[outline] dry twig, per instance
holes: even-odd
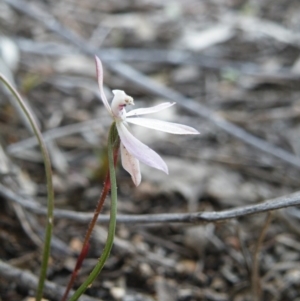
[[[134,224],[146,224],[169,223],[193,223],[193,224],[209,222],[216,222],[251,215],[294,206],[300,206],[300,191],[292,194],[269,200],[262,203],[240,207],[222,211],[187,213],[175,213],[155,214],[133,215],[124,215],[122,214],[118,215],[117,220],[119,223]],[[31,198],[21,196],[17,194],[0,184],[0,195],[23,206],[25,208],[37,214],[45,215],[46,211],[46,208],[42,206]],[[89,213],[76,212],[68,210],[57,209],[53,211],[56,218],[64,218],[82,223],[89,222],[93,214]],[[98,218],[98,222],[105,223],[109,221],[109,215],[103,215]]]
[[[225,70],[229,67],[236,70],[240,73],[253,76],[255,77],[282,80],[299,80],[300,76],[299,74],[291,72],[289,68],[283,67],[279,70],[265,71],[259,65],[245,61],[235,61],[217,57],[213,57],[202,54],[195,54],[188,51],[170,49],[166,50],[162,49],[151,49],[129,48],[124,49],[116,48],[105,48],[100,50],[101,59],[112,64],[123,61],[128,63],[135,62],[160,63],[168,64],[191,65],[213,70]],[[77,50],[72,47],[62,44],[36,41],[24,38],[18,38],[14,40],[23,52],[41,55],[53,56],[72,55]]]
[[[43,132],[43,137],[46,142],[48,142],[58,138],[60,138],[77,133],[82,133],[87,132],[92,130],[90,129],[98,129],[103,127],[103,117],[95,119],[70,125],[63,126],[58,128],[56,128]],[[38,144],[35,137],[31,137],[20,141],[10,145],[7,149],[8,153],[12,155],[29,148],[34,147]]]

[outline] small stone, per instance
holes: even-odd
[[[111,295],[116,299],[122,299],[125,295],[125,289],[121,287],[112,287],[110,290]]]

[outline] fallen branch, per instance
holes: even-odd
[[[169,223],[192,223],[194,224],[206,222],[215,222],[266,212],[267,212],[293,206],[300,206],[300,191],[292,194],[268,200],[258,204],[250,205],[222,211],[187,213],[178,214],[178,213],[152,214],[136,215],[117,215],[117,223],[136,224],[146,224]],[[23,206],[25,208],[37,214],[44,215],[46,214],[46,208],[42,206],[32,199],[18,195],[4,186],[0,184],[0,195]],[[89,222],[93,215],[93,213],[88,213],[76,212],[69,210],[55,209],[54,214],[55,218],[64,218],[76,221],[80,223],[85,223]],[[98,218],[98,222],[104,223],[108,223],[109,219],[109,215],[102,215]]]
[[[179,65],[192,65],[214,70],[225,70],[229,67],[236,70],[240,73],[260,78],[267,78],[275,80],[281,80],[298,81],[300,77],[300,74],[291,71],[291,69],[287,67],[281,67],[280,70],[265,70],[259,65],[251,62],[231,60],[217,57],[212,57],[201,53],[197,54],[185,50],[165,49],[122,48],[105,48],[100,50],[101,60],[108,62],[111,64],[118,62],[125,62],[130,63],[134,62],[159,63]],[[62,44],[50,42],[41,42],[19,37],[14,39],[21,51],[34,54],[52,56],[73,55],[76,48]]]
[[[82,133],[87,132],[92,130],[90,129],[101,129],[104,125],[102,121],[106,119],[102,117],[103,118],[99,118],[64,126],[51,129],[43,132],[43,137],[46,142],[53,141],[53,140],[78,133]],[[7,152],[12,155],[30,148],[34,147],[38,144],[35,137],[30,137],[12,144],[7,147]]]

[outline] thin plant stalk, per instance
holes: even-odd
[[[61,300],[62,301],[66,301],[69,293],[73,286],[79,271],[85,258],[87,255],[89,248],[89,241],[93,231],[98,219],[98,217],[103,207],[106,198],[111,186],[110,175],[109,171],[108,169],[104,184],[103,189],[98,201],[92,220],[90,221],[88,229],[85,236],[81,251],[79,255],[74,269],[64,294]],[[118,149],[114,149],[114,166],[116,166],[118,154]]]
[[[41,269],[39,279],[36,295],[36,301],[41,301],[43,294],[44,285],[46,278],[48,264],[50,253],[51,241],[53,226],[54,195],[52,179],[52,172],[50,158],[44,141],[41,133],[36,123],[34,118],[21,97],[17,91],[1,73],[0,75],[0,79],[6,86],[10,91],[16,99],[20,107],[25,114],[31,126],[36,137],[42,154],[45,170],[47,186],[47,218],[46,227],[42,257]]]
[[[117,189],[116,176],[114,162],[114,154],[119,148],[120,142],[115,123],[113,123],[110,129],[108,141],[108,148],[109,170],[111,186],[111,198],[110,219],[107,240],[102,254],[93,270],[86,280],[76,291],[69,301],[76,301],[94,281],[101,271],[104,265],[110,254],[113,244],[115,233],[116,224],[117,206]]]
[[[266,234],[266,232],[271,222],[272,218],[272,212],[268,212],[266,219],[264,224],[257,242],[255,248],[253,256],[252,271],[251,284],[252,288],[253,300],[255,301],[259,301],[261,296],[260,280],[259,275],[259,251],[260,249]]]

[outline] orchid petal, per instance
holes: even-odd
[[[137,186],[140,184],[141,180],[141,176],[139,163],[138,159],[137,159],[129,153],[122,143],[121,144],[121,155],[122,165],[125,170],[130,174],[133,181],[136,186]]]
[[[171,103],[170,102],[166,102],[166,103],[159,104],[159,105],[147,108],[142,108],[136,109],[129,111],[126,115],[126,117],[139,115],[155,113],[168,108],[176,104],[175,102]]]
[[[112,115],[112,112],[110,106],[106,97],[104,93],[103,86],[103,69],[101,61],[97,56],[95,56],[96,66],[97,77],[100,93],[101,99],[103,103],[110,115]]]
[[[140,161],[149,166],[163,171],[168,174],[168,168],[166,164],[158,154],[146,145],[133,136],[125,126],[124,122],[117,122],[116,124],[121,141],[128,152]]]
[[[193,128],[185,125],[174,123],[159,120],[155,119],[143,118],[135,117],[137,118],[126,118],[127,122],[142,126],[153,129],[169,133],[176,134],[186,134],[184,135],[193,134],[199,134],[199,132]]]

